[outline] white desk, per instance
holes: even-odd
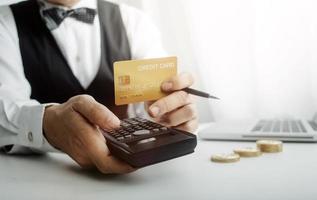
[[[63,154],[50,154],[46,156],[40,156],[14,157],[0,154],[0,199],[67,199],[85,199],[89,200],[106,199],[125,200],[136,199],[140,200],[189,199],[212,199],[216,200],[223,199],[237,199],[246,200],[271,199],[282,200],[301,199],[305,200],[317,199],[317,144],[299,144],[293,143],[284,145],[284,152],[279,154],[266,154],[262,157],[245,159],[233,164],[220,164],[209,162],[210,154],[230,151],[235,147],[240,147],[254,145],[254,143],[200,141],[194,154],[145,168],[128,175],[114,176],[105,176],[98,173],[86,172],[79,169],[73,161]]]

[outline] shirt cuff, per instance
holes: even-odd
[[[39,153],[48,152],[59,152],[58,150],[49,144],[45,137],[43,133],[43,117],[46,106],[57,105],[53,103],[51,104],[42,104],[38,105],[26,106],[22,107],[22,109],[18,118],[19,129],[17,137],[17,141],[13,141],[13,147],[8,152],[9,154],[30,153],[35,152]]]

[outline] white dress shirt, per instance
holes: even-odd
[[[0,147],[7,145],[14,144],[13,153],[23,153],[31,150],[40,151],[49,151],[53,149],[44,138],[42,130],[42,123],[44,111],[46,105],[41,104],[35,100],[30,99],[31,91],[30,85],[24,74],[24,68],[22,62],[16,25],[13,15],[9,6],[2,6],[0,9]],[[84,88],[88,87],[96,75],[100,64],[101,55],[100,42],[100,28],[98,15],[93,24],[86,24],[75,19],[71,18],[66,18],[58,28],[51,31],[51,32],[68,63],[73,73]],[[123,4],[119,4],[120,9],[127,34],[131,50],[132,59],[136,59],[166,56],[166,54],[162,47],[159,31],[145,14],[138,10]],[[97,8],[97,0],[82,0],[71,8],[61,7],[64,9],[73,9],[81,7]],[[43,5],[42,9],[47,9],[53,6],[62,7],[42,1]],[[137,110],[130,106],[129,110],[131,115],[138,115],[132,112]]]

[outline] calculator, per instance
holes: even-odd
[[[197,143],[197,139],[195,135],[188,132],[172,128],[169,128],[162,125],[143,118],[131,118],[122,120],[119,128],[115,130],[101,130],[106,139],[108,148],[113,155],[121,159],[131,165],[131,166],[139,168],[178,157],[188,154],[193,153]]]

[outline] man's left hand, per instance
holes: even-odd
[[[194,82],[192,75],[188,73],[182,73],[167,80],[162,83],[161,88],[163,92],[169,93],[169,95],[154,102],[146,102],[145,105],[147,111],[152,118],[157,122],[169,127],[171,127],[190,132],[196,132],[198,125],[198,121],[197,110],[192,96],[186,92],[181,90],[191,86]]]

